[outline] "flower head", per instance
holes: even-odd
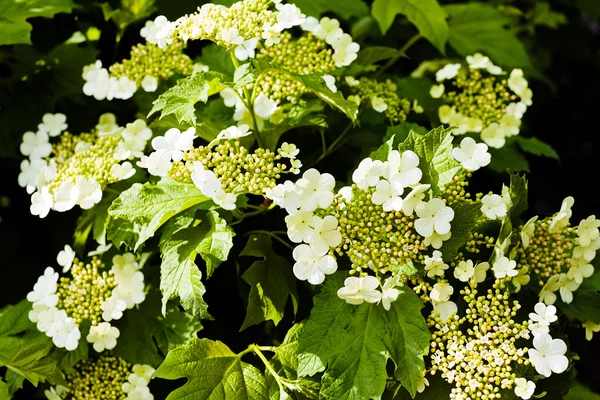
[[[524,378],[516,378],[515,381],[515,390],[514,388],[515,395],[525,400],[530,399],[534,392],[536,387],[535,382],[529,381]]]
[[[373,303],[378,303],[381,299],[382,293],[378,290],[379,282],[376,277],[370,276],[364,277],[350,277],[345,279],[344,287],[340,288],[337,293],[340,298],[351,304],[358,305],[364,302]]]
[[[459,147],[453,149],[452,154],[455,159],[467,170],[474,171],[489,164],[491,160],[491,155],[487,152],[488,146],[482,143],[476,143],[474,139],[466,136],[461,142]]]
[[[294,275],[300,280],[308,280],[309,283],[315,285],[323,283],[326,274],[327,275],[333,274],[337,269],[337,261],[331,256],[316,252],[312,247],[305,244],[301,244],[294,249],[293,253],[293,257],[296,262],[293,268]]]
[[[564,355],[567,349],[565,342],[560,339],[554,339],[548,334],[542,334],[533,338],[534,349],[529,349],[528,353],[531,362],[539,374],[549,377],[553,372],[558,374],[564,372],[568,366],[568,360]]]
[[[433,198],[427,202],[420,203],[415,210],[417,214],[418,218],[415,223],[415,228],[420,235],[425,237],[429,237],[436,233],[442,235],[449,233],[451,228],[450,221],[454,220],[454,212],[452,208],[446,206],[443,200],[437,198]]]
[[[450,267],[442,260],[442,254],[439,250],[435,250],[431,257],[426,255],[425,258],[425,270],[428,277],[433,278],[437,276],[444,277],[444,271]]]
[[[518,275],[518,271],[516,269],[516,260],[510,260],[504,256],[498,259],[493,265],[492,269],[496,278],[500,279],[514,277]]]
[[[326,208],[332,203],[334,196],[333,191],[335,184],[335,180],[332,175],[327,173],[321,174],[316,169],[312,168],[304,172],[302,178],[297,181],[296,186],[298,190],[298,196],[301,201],[301,209],[308,211],[315,211],[318,207],[322,208]]]
[[[118,328],[112,326],[107,322],[102,322],[96,326],[92,326],[88,335],[86,339],[88,342],[93,344],[93,348],[98,352],[102,352],[106,349],[111,350],[115,347],[117,343],[117,339],[120,334]]]

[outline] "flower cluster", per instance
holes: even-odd
[[[197,69],[203,67],[200,65],[195,65],[189,57],[183,53],[184,44],[180,42],[176,42],[164,49],[159,48],[157,45],[151,43],[139,44],[133,47],[131,51],[130,58],[112,65],[109,69],[110,75],[118,80],[122,77],[126,77],[142,88],[147,92],[153,92],[157,89],[158,83],[166,80],[175,75],[191,75]]]
[[[155,370],[151,366],[138,364],[132,367],[128,362],[120,358],[112,356],[101,356],[93,360],[85,360],[78,362],[67,376],[67,386],[60,386],[44,391],[48,400],[95,399],[120,400],[124,399],[147,400],[155,399],[149,390],[148,385]]]
[[[352,94],[348,99],[354,101],[359,104],[365,103],[369,104],[372,109],[380,113],[384,113],[389,120],[395,124],[401,123],[405,121],[411,108],[411,104],[408,100],[400,98],[397,92],[397,85],[388,79],[384,82],[378,82],[377,80],[363,77],[357,80],[350,76],[346,76],[345,80],[349,87]]]
[[[468,306],[464,317],[460,317],[454,313],[446,320],[434,311],[428,318],[429,324],[433,331],[433,337],[431,343],[431,373],[440,372],[445,380],[454,386],[450,398],[455,399],[498,399],[500,390],[521,387],[517,381],[519,378],[511,366],[514,363],[528,365],[529,361],[525,356],[528,348],[519,348],[516,343],[521,338],[530,338],[526,323],[519,323],[514,320],[520,305],[516,300],[511,302],[505,284],[497,280],[487,294],[479,296],[476,288],[466,288],[460,292]],[[449,297],[450,292],[446,290],[443,295]]]
[[[467,56],[467,66],[459,63],[446,65],[436,73],[437,84],[431,87],[430,95],[435,98],[442,98],[446,103],[439,108],[439,117],[442,123],[449,124],[457,127],[455,134],[464,134],[468,132],[479,133],[483,141],[488,145],[495,148],[500,148],[504,146],[506,138],[518,134],[520,130],[521,120],[528,106],[532,105],[532,92],[520,69],[512,70],[508,79],[499,80],[499,76],[505,75],[504,71],[492,63],[488,57],[477,53],[472,56]]]
[[[148,156],[143,156],[138,165],[149,170],[150,175],[167,176],[182,182],[193,183],[205,196],[209,197],[222,208],[229,210],[235,210],[237,195],[247,193],[261,196],[275,187],[277,180],[285,173],[298,173],[302,163],[295,158],[299,152],[294,144],[283,143],[276,153],[260,148],[251,153],[237,140],[251,134],[247,125],[230,127],[220,132],[216,139],[206,146],[192,147],[195,136],[194,127],[182,132],[175,128],[168,130],[165,135],[154,138],[152,144],[155,151]],[[289,159],[290,167],[283,163],[283,159]]]
[[[114,256],[112,268],[107,270],[102,262],[94,256],[88,265],[78,260],[70,246],[65,246],[65,250],[61,251],[57,258],[59,265],[63,266],[63,273],[70,272],[70,277],[66,276],[59,279],[59,273],[49,266],[34,286],[33,291],[28,294],[27,298],[32,304],[32,310],[29,314],[29,319],[37,324],[37,328],[51,338],[56,346],[72,351],[78,347],[81,336],[80,326],[83,321],[91,321],[90,331],[86,338],[87,342],[91,343],[97,352],[113,349],[116,345],[120,332],[108,322],[122,318],[125,310],[143,302],[145,298],[144,276],[134,255],[130,253]]]
[[[63,114],[45,114],[44,119],[56,125],[49,125],[45,122],[39,125],[37,133],[29,132],[24,134],[20,152],[30,158],[21,162],[21,172],[18,183],[32,195],[31,213],[44,218],[51,209],[61,212],[67,211],[78,205],[84,209],[89,209],[102,200],[102,190],[109,184],[130,178],[136,172],[129,160],[141,157],[148,141],[153,134],[143,120],[138,120],[123,127],[117,126],[114,114],[102,114],[94,132],[76,136],[64,131],[67,127],[66,118]],[[53,144],[49,143],[49,134],[54,137],[60,135],[60,142]]]

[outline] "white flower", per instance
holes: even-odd
[[[238,45],[242,44],[244,40],[242,36],[239,35],[239,32],[237,28],[232,28],[228,29],[222,29],[220,33],[221,35],[221,39],[226,43],[232,45]]]
[[[311,31],[315,36],[326,41],[326,43],[330,44],[336,41],[342,36],[344,32],[340,27],[340,22],[336,19],[331,19],[327,17],[322,17],[318,25]]]
[[[144,286],[144,276],[142,272],[137,270],[137,265],[131,264],[120,265],[118,264],[113,264],[112,268],[117,286],[113,291],[112,295],[124,301],[129,309],[133,308],[134,305],[142,303],[145,299]]]
[[[127,265],[131,265],[135,270],[139,270],[139,265],[136,260],[136,256],[132,253],[125,253],[123,254],[119,254],[114,256],[112,259],[113,266],[117,268],[125,268]]]
[[[567,273],[567,278],[574,280],[577,284],[581,284],[584,278],[588,278],[592,276],[594,272],[594,267],[592,264],[588,263],[585,260],[577,259],[572,260],[572,265],[569,269]]]
[[[196,132],[195,128],[190,128],[183,132],[176,128],[171,128],[165,132],[164,136],[155,137],[152,141],[152,146],[155,150],[169,154],[170,158],[174,161],[181,161],[183,158],[183,153],[193,147],[193,141],[196,137],[195,132]]]
[[[430,188],[430,184],[421,184],[414,187],[404,198],[402,204],[402,210],[405,215],[410,216],[412,215],[415,209],[422,201],[425,196],[425,192]]]
[[[449,283],[445,282],[439,282],[434,284],[433,288],[430,294],[430,298],[436,302],[445,302],[449,300],[451,295],[454,293],[454,289]]]
[[[508,80],[508,85],[511,90],[517,95],[521,96],[528,87],[528,82],[523,76],[523,71],[520,69],[513,69]]]
[[[108,69],[102,68],[101,60],[97,60],[95,63],[84,67],[83,70],[82,77],[86,82],[83,87],[84,94],[88,96],[92,96],[97,100],[112,99],[111,90],[111,81]]]
[[[528,329],[532,334],[535,338],[536,337],[543,334],[548,334],[549,332],[549,327],[548,325],[544,325],[538,322],[529,321]]]
[[[582,259],[588,262],[590,262],[595,258],[596,252],[600,247],[600,238],[590,243],[588,246],[576,246],[573,251],[573,259]]]
[[[344,286],[337,291],[337,296],[349,303],[349,304],[358,305],[364,302],[373,303],[378,303],[381,299],[382,293],[378,290],[379,284],[378,279],[372,276],[360,277],[350,277],[345,279]]]
[[[279,153],[282,157],[287,158],[294,158],[298,155],[300,151],[294,144],[290,144],[286,142],[284,142],[280,147]]]
[[[155,371],[155,369],[149,365],[143,364],[137,364],[133,366],[132,370],[134,374],[145,379],[148,383],[150,381]]]
[[[48,192],[48,187],[44,186],[40,191],[33,194],[31,198],[32,203],[30,207],[30,211],[32,215],[36,215],[41,218],[45,218],[48,214],[50,210],[53,205],[53,200],[52,195]]]
[[[419,162],[419,157],[414,152],[409,150],[405,151],[401,154],[398,151],[394,150],[389,153],[387,158],[389,167],[389,179],[391,180],[397,177],[404,188],[419,183],[422,177],[422,171],[418,168]]]
[[[312,168],[304,172],[302,178],[298,180],[296,184],[301,202],[301,208],[306,211],[314,211],[319,207],[325,209],[332,203],[334,196],[333,191],[335,184],[335,180],[332,175],[327,173],[320,174],[316,169]]]
[[[471,279],[471,283],[475,284],[483,282],[486,278],[487,272],[489,269],[489,263],[485,262],[483,262],[476,265],[475,265],[474,269],[474,273]]]
[[[341,232],[338,229],[338,221],[334,216],[328,215],[323,218],[315,217],[310,221],[313,229],[308,235],[308,239],[307,241],[316,253],[323,254],[329,251],[329,248],[334,248],[340,244],[342,240]]]
[[[424,112],[424,108],[420,105],[419,104],[417,99],[414,99],[412,106],[413,111],[418,114],[422,114]]]
[[[517,102],[519,103],[510,103],[506,108],[505,112],[506,114],[514,117],[520,120],[523,116],[527,109],[527,105],[522,102]]]
[[[361,47],[356,43],[352,41],[352,37],[348,34],[344,34],[336,40],[330,43],[334,50],[334,54],[332,58],[335,63],[336,67],[340,68],[349,65],[357,58],[357,54]]]
[[[427,386],[428,387],[429,386],[429,382],[427,378],[426,377],[427,372],[426,371],[422,371],[421,374],[421,379],[417,387],[417,392],[420,393],[424,392]]]
[[[586,339],[587,341],[591,341],[593,337],[593,333],[597,333],[600,332],[600,324],[597,324],[590,321],[588,321],[584,323],[583,322],[582,327],[585,328],[585,333]]]
[[[48,400],[62,400],[62,396],[67,393],[67,388],[61,385],[57,385],[56,387],[50,387],[50,389],[44,391],[44,394]]]
[[[565,342],[560,339],[554,339],[548,334],[543,334],[533,338],[534,349],[529,349],[528,353],[531,362],[539,374],[549,377],[553,373],[562,373],[568,368],[568,360],[564,355],[567,349]]]
[[[67,211],[73,208],[76,204],[79,197],[79,190],[76,186],[69,182],[63,182],[58,189],[54,194],[54,208],[56,211],[63,212]]]
[[[425,238],[423,242],[425,246],[429,246],[430,244],[433,248],[438,249],[439,249],[443,246],[443,241],[450,239],[452,233],[450,231],[446,234],[439,234],[435,232],[430,236]]]
[[[264,22],[263,27],[262,37],[265,41],[265,46],[270,47],[275,44],[280,44],[281,29],[277,24],[273,25],[269,22]]]
[[[107,97],[110,101],[113,98],[125,100],[131,98],[136,91],[137,87],[136,83],[125,76],[123,76],[118,79],[113,77],[110,78],[110,89],[109,93]]]
[[[106,136],[111,135],[116,133],[120,127],[116,122],[116,116],[112,113],[105,113],[99,116],[98,124],[95,127],[99,136]]]
[[[515,293],[519,292],[521,289],[522,285],[527,285],[530,281],[530,276],[526,274],[529,270],[530,269],[526,266],[523,267],[518,270],[518,275],[513,278],[512,282],[515,287]]]
[[[230,107],[236,107],[238,103],[242,103],[239,97],[237,92],[234,89],[230,88],[225,88],[220,92],[220,96],[223,98],[225,106]]]
[[[327,75],[323,75],[322,78],[325,83],[327,87],[331,92],[335,93],[337,92],[337,88],[335,84],[336,82],[335,77],[334,77],[331,75],[325,74]]]
[[[245,61],[249,59],[255,57],[255,51],[258,44],[259,38],[252,38],[244,41],[235,48],[234,53],[237,59],[241,61]]]
[[[57,256],[57,263],[64,268],[63,269],[62,272],[65,273],[69,271],[72,265],[74,259],[76,255],[73,249],[69,245],[65,245],[63,250],[60,251]]]
[[[561,208],[558,213],[556,213],[550,223],[549,228],[549,233],[555,233],[569,224],[569,220],[572,215],[572,211],[571,209],[574,203],[574,198],[570,196],[564,199],[561,205]]]
[[[464,261],[461,261],[455,269],[454,272],[454,277],[459,280],[463,282],[467,282],[473,277],[475,273],[475,269],[472,260],[468,260]]]
[[[539,300],[547,305],[554,304],[557,298],[555,292],[559,290],[560,284],[561,275],[552,275],[548,280],[542,289],[539,294]]]
[[[448,321],[451,315],[456,314],[458,310],[456,303],[452,301],[445,301],[439,302],[433,301],[434,312],[439,314],[441,321]]]
[[[305,22],[300,26],[303,31],[310,32],[314,32],[319,26],[319,21],[318,19],[314,17],[309,16],[305,18]]]
[[[93,179],[77,178],[76,184],[79,194],[79,196],[77,200],[77,204],[83,209],[90,209],[101,200],[102,196],[102,189],[100,185],[97,181]]]
[[[42,122],[38,126],[38,130],[41,131],[46,132],[49,136],[54,137],[59,135],[69,127],[66,123],[66,116],[61,113],[52,114],[50,113],[45,113],[42,118]]]
[[[443,235],[449,233],[451,228],[450,221],[454,220],[454,212],[452,208],[446,206],[443,200],[437,198],[433,198],[427,202],[423,202],[418,205],[415,211],[416,211],[418,218],[415,223],[415,230],[422,236],[427,237],[432,236],[434,232]]]
[[[467,55],[466,60],[469,66],[469,68],[474,69],[487,69],[487,68],[491,63],[490,59],[486,56],[485,56],[480,53],[476,53],[468,56]]]
[[[141,82],[141,85],[145,92],[154,92],[157,90],[158,86],[158,79],[155,77],[150,75],[146,75]]]
[[[443,67],[443,68],[436,72],[436,79],[439,83],[445,80],[454,78],[458,73],[461,67],[461,64],[456,63],[458,64],[448,64]]]
[[[495,194],[489,195],[489,194],[482,197],[482,205],[481,210],[484,215],[490,220],[501,219],[507,216],[507,205],[503,198],[499,195]]]
[[[337,262],[332,256],[316,252],[312,247],[302,243],[293,250],[293,257],[296,262],[293,267],[294,274],[300,281],[308,280],[308,282],[314,285],[321,284],[324,280],[326,275],[333,274],[337,269]]]
[[[60,310],[55,307],[44,308],[41,306],[35,307],[34,305],[34,310],[39,311],[36,317],[37,321],[36,327],[40,331],[46,333],[47,336],[50,337],[54,336],[60,329],[68,316],[64,310]]]
[[[282,184],[278,184],[275,188],[266,192],[266,197],[272,200],[276,204],[281,207],[286,209],[289,214],[295,214],[300,207],[301,203],[295,186],[292,182],[288,180]]]
[[[28,159],[21,161],[20,168],[21,171],[18,177],[18,183],[20,187],[26,188],[27,194],[32,194],[36,189],[36,184],[37,178],[40,173],[47,165],[45,160],[41,159],[27,160]]]
[[[55,334],[52,336],[53,342],[56,346],[60,348],[64,348],[68,351],[73,351],[78,348],[79,340],[81,337],[81,333],[74,319],[69,317],[69,318],[65,318],[58,328]],[[63,315],[66,317],[66,311]]]
[[[122,164],[115,164],[112,166],[110,171],[112,176],[119,180],[125,180],[131,177],[135,174],[135,170],[130,162],[127,161]]]
[[[505,132],[506,136],[512,136],[516,135],[520,132],[521,120],[512,115],[507,113],[502,116],[500,121],[501,129]]]
[[[197,188],[200,189],[203,194],[208,197],[213,197],[218,193],[216,192],[222,191],[222,184],[218,179],[213,171],[204,168],[204,165],[199,161],[195,161],[190,169],[191,173],[191,177],[192,181]]]
[[[44,272],[44,275],[40,276],[34,286],[32,291],[28,293],[27,300],[35,305],[40,305],[46,307],[55,307],[58,303],[58,296],[56,295],[57,285],[59,275],[52,267],[47,267]]]
[[[441,122],[445,124],[450,124],[450,122],[454,117],[455,114],[456,116],[456,111],[448,105],[443,105],[438,108],[438,115],[439,117]]]
[[[444,271],[450,267],[442,260],[442,254],[439,250],[435,250],[431,257],[425,255],[425,270],[428,277],[433,278],[437,276],[444,277]]]
[[[147,169],[150,174],[155,176],[159,176],[163,177],[168,175],[169,169],[170,171],[172,165],[171,160],[171,156],[168,152],[160,151],[155,151],[148,156],[144,156],[135,164],[142,168]]]
[[[501,148],[505,145],[506,141],[506,134],[499,123],[494,122],[481,131],[481,139],[489,146],[495,148]]]
[[[531,89],[527,88],[520,94],[521,100],[525,105],[530,106],[532,105],[532,94],[533,94]]]
[[[145,144],[152,136],[152,129],[148,128],[145,121],[141,119],[138,119],[131,123],[126,124],[126,128],[121,131],[122,139],[138,142],[143,142],[145,146]]]
[[[39,131],[36,133],[30,132],[26,132],[23,136],[23,140],[20,146],[20,150],[23,155],[28,156],[33,160],[36,159],[44,158],[50,155],[52,150],[52,146],[49,142],[49,138],[48,134],[44,131]]]
[[[400,293],[398,289],[394,288],[399,284],[400,275],[395,275],[397,276],[387,278],[382,288],[382,294],[381,301],[383,306],[386,310],[390,310],[392,302],[396,301]]]
[[[147,388],[149,381],[144,377],[133,373],[128,376],[128,382],[123,383],[122,388],[123,392],[127,393],[128,395],[127,399],[132,398],[131,394],[135,391],[143,388]]]
[[[571,303],[573,300],[573,292],[579,288],[580,284],[573,279],[569,278],[567,274],[562,273],[564,274],[560,274],[559,284],[559,291],[562,301],[567,304]]]
[[[432,98],[441,98],[445,91],[445,87],[443,83],[439,83],[441,84],[431,86],[429,93]],[[448,107],[450,106],[446,106],[444,107]]]
[[[375,96],[371,98],[371,105],[374,111],[381,113],[385,112],[388,108],[388,104],[384,101],[384,99],[377,96]]]
[[[372,199],[373,204],[382,205],[384,211],[390,212],[391,211],[398,211],[402,210],[403,200],[401,196],[404,190],[403,186],[397,182],[390,182],[386,180],[382,180],[376,185],[376,190],[373,194]]]
[[[515,395],[525,400],[530,399],[534,392],[536,387],[535,382],[529,381],[524,378],[516,378],[515,381],[515,390],[514,388]]]
[[[102,317],[105,321],[109,322],[112,320],[118,320],[123,316],[123,312],[127,309],[127,303],[123,300],[113,295],[114,296],[109,297],[106,301],[101,304],[101,308],[103,312]]]
[[[278,107],[275,101],[270,99],[264,94],[260,93],[256,98],[254,104],[254,111],[260,118],[267,119],[271,117],[274,114]]]
[[[542,325],[548,326],[553,322],[557,321],[558,317],[556,315],[556,307],[552,305],[547,306],[543,303],[539,302],[534,307],[534,313],[529,313],[529,318],[531,321],[540,323]]]
[[[488,152],[488,146],[482,143],[476,143],[475,140],[469,137],[465,137],[461,142],[459,147],[454,148],[452,152],[453,157],[466,169],[471,171],[475,171],[489,164],[491,160],[491,156]]]
[[[492,269],[496,278],[500,279],[508,277],[514,277],[518,275],[518,271],[516,269],[516,260],[510,260],[504,256],[498,259],[493,265]]]
[[[578,240],[580,245],[586,247],[590,245],[593,241],[597,240],[600,236],[600,220],[596,219],[595,215],[590,215],[587,219],[581,220],[581,221],[577,229]]]
[[[277,23],[281,29],[289,29],[295,26],[299,26],[303,24],[306,20],[306,16],[302,13],[298,7],[292,4],[285,4],[277,3],[276,7],[278,11],[277,16]]]
[[[385,175],[385,167],[384,163],[378,160],[373,161],[371,158],[364,158],[360,163],[357,168],[353,173],[352,178],[353,182],[357,184],[358,188],[363,190],[377,185],[379,181],[381,176]]]
[[[259,131],[263,130],[264,126],[264,120],[255,114],[255,118],[253,118],[253,114],[246,107],[244,103],[240,101],[236,104],[236,108],[233,116],[234,120],[238,122],[238,126],[246,125],[250,126],[254,124],[254,120],[256,120],[256,125]]]
[[[111,350],[115,347],[117,343],[117,339],[120,334],[118,328],[112,326],[107,322],[101,322],[96,326],[92,326],[88,335],[86,339],[88,342],[93,344],[93,348],[98,352],[102,352],[106,349]]]
[[[539,216],[535,216],[526,222],[526,223],[523,227],[520,233],[520,236],[523,244],[523,248],[525,248],[526,249],[529,245],[529,243],[534,234],[535,230],[535,222],[537,221],[538,217]]]
[[[227,193],[221,189],[216,191],[212,197],[213,201],[222,208],[226,210],[232,210],[236,209],[236,204],[237,196],[232,193]]]
[[[170,36],[173,28],[173,24],[167,20],[165,16],[161,15],[156,17],[154,21],[147,21],[144,27],[140,30],[140,35],[146,39],[149,43],[158,45],[158,47],[162,49],[171,44],[173,40]]]
[[[287,227],[288,236],[293,243],[309,242],[310,238],[314,231],[313,227],[319,219],[318,217],[314,216],[312,212],[301,210],[294,214],[286,216],[285,220]]]
[[[231,126],[224,130],[223,130],[218,134],[217,139],[238,139],[242,137],[248,136],[253,133],[249,130],[249,125],[244,124],[237,126]]]

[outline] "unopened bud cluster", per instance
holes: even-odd
[[[182,53],[185,46],[183,42],[175,42],[163,49],[152,43],[147,42],[142,44],[138,44],[132,48],[130,58],[114,64],[109,68],[110,74],[118,79],[124,76],[128,78],[139,86],[147,75],[156,78],[160,81],[164,81],[175,75],[192,75],[194,68],[193,63],[189,56]]]
[[[94,399],[113,400],[122,400],[128,397],[123,391],[122,386],[126,383],[130,373],[131,365],[126,361],[118,357],[112,356],[102,356],[96,359],[83,360],[76,364],[73,369],[67,376],[67,391],[65,400],[90,400]]]
[[[373,109],[379,112],[384,112],[387,118],[394,123],[401,123],[406,121],[407,115],[410,111],[411,107],[411,103],[407,100],[400,97],[397,92],[397,85],[388,79],[384,82],[380,82],[374,79],[363,77],[358,80],[348,79],[350,90],[354,96],[355,101],[360,103],[365,101],[371,105]]]
[[[529,339],[528,322],[519,323],[514,320],[521,305],[516,301],[510,301],[506,285],[498,280],[486,294],[479,296],[476,289],[467,287],[460,292],[467,305],[465,316],[461,318],[455,315],[447,321],[442,321],[437,314],[433,314],[428,318],[428,322],[433,331],[431,346],[432,373],[440,372],[445,380],[454,386],[450,398],[455,399],[491,399],[500,398],[500,390],[513,388],[517,375],[514,370],[515,365],[527,365],[530,361],[525,357],[527,348],[517,348],[516,341],[522,338]]]

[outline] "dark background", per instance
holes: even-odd
[[[537,28],[533,46],[544,61],[543,72],[551,83],[533,79],[530,84],[534,92],[533,103],[524,116],[522,134],[536,137],[550,144],[560,154],[560,162],[547,158],[530,156],[529,192],[530,214],[545,216],[556,212],[565,196],[575,196],[572,224],[600,210],[600,117],[600,25],[594,16],[571,7],[564,7],[569,23],[557,29]],[[17,183],[20,158],[0,158],[0,250],[2,270],[0,277],[0,306],[20,301],[29,291],[46,266],[55,264],[56,254],[71,238],[79,211],[64,213],[51,212],[44,220],[29,213],[30,198]],[[261,328],[255,327],[239,334],[239,320],[243,320],[245,306],[236,291],[219,282],[227,281],[226,274],[236,273],[232,263],[228,268],[220,268],[212,279],[207,282],[207,302],[211,305],[216,321],[206,323],[202,336],[223,340],[235,350],[240,350],[260,334]],[[591,348],[584,340],[584,332],[579,327],[571,332],[571,349],[576,352],[588,352],[576,365],[580,381],[600,393],[597,355],[600,355],[600,335],[595,336]],[[74,22],[66,16],[57,16],[52,21],[58,41],[68,38]],[[476,179],[476,187],[485,184],[486,190],[496,187],[507,178],[489,171]],[[100,54],[103,59],[123,57],[128,52],[106,45]],[[40,20],[34,27],[34,44],[36,35],[42,35],[45,22]],[[410,72],[409,63],[395,67],[398,72]],[[18,398],[30,398],[32,391],[19,393]],[[45,41],[39,38],[40,51],[49,46]],[[4,154],[8,153],[6,147],[13,145],[0,142]],[[32,118],[31,129],[38,123],[37,118]],[[243,246],[241,239],[236,242],[236,247]],[[420,43],[413,51],[420,51],[418,46],[428,46]],[[0,61],[0,75],[5,72]],[[327,170],[326,162],[318,168]],[[0,131],[7,128],[0,125]]]

